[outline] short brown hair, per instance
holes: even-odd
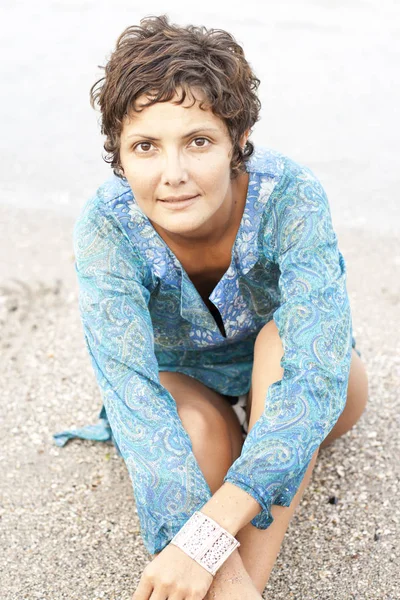
[[[146,106],[159,102],[171,101],[178,88],[182,90],[181,98],[176,103],[181,104],[194,87],[200,87],[207,100],[207,106],[226,123],[233,146],[233,153],[231,163],[231,176],[235,177],[245,170],[246,163],[254,151],[253,144],[248,140],[243,151],[239,143],[243,134],[252,127],[259,118],[261,105],[256,93],[260,82],[245,59],[243,50],[231,34],[223,30],[190,25],[183,27],[170,23],[166,15],[148,17],[141,20],[140,25],[127,27],[117,40],[116,47],[104,69],[106,74],[93,85],[90,91],[90,102],[94,109],[97,101],[101,112],[101,133],[106,136],[104,148],[108,154],[103,160],[111,164],[114,174],[123,179],[123,174],[120,162],[120,139],[124,117],[135,110],[135,100],[143,94],[152,96]]]

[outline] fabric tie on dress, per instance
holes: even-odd
[[[114,438],[109,423],[104,405],[103,405],[99,414],[99,420],[97,424],[84,426],[85,427],[68,430],[53,434],[53,437],[57,446],[62,447],[71,439],[83,439],[102,442],[111,441],[116,448],[118,455],[122,457],[122,455]]]

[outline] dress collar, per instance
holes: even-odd
[[[102,192],[103,198],[117,216],[126,233],[147,263],[156,277],[173,286],[180,288],[182,317],[195,324],[221,334],[215,321],[180,262],[165,242],[156,231],[149,220],[136,203],[131,189],[127,182],[115,177],[104,184]],[[283,169],[282,155],[258,149],[247,164],[249,180],[245,207],[233,247],[230,266],[212,292],[210,300],[221,310],[228,286],[236,285],[238,275],[248,273],[258,261],[260,252],[259,245],[259,234],[261,221],[266,205]],[[109,188],[113,186],[113,194]]]

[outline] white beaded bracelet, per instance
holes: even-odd
[[[170,543],[180,548],[209,572],[214,576],[219,568],[236,548],[240,546],[238,540],[211,518],[200,511],[196,511],[172,539]]]

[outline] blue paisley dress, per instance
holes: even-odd
[[[208,298],[219,311],[225,331],[221,330],[181,264],[139,208],[127,182],[112,175],[85,205],[74,226],[75,267],[79,285],[79,305],[84,337],[103,402],[98,424],[54,434],[55,443],[62,447],[70,438],[112,440],[125,462],[131,479],[143,542],[151,555],[162,550],[196,510],[200,509],[213,495],[194,456],[190,439],[181,422],[173,396],[160,384],[159,371],[176,371],[192,376],[223,395],[240,396],[249,392],[255,339],[261,328],[273,318],[283,344],[283,378],[268,387],[264,412],[246,437],[240,457],[230,466],[224,480],[244,489],[260,504],[261,510],[250,523],[262,530],[272,524],[271,505],[290,506],[315,450],[332,429],[345,406],[352,350],[355,345],[346,281],[346,267],[333,230],[330,209],[324,189],[311,171],[274,150],[258,147],[248,163],[249,183],[244,212],[232,251],[231,264]]]

